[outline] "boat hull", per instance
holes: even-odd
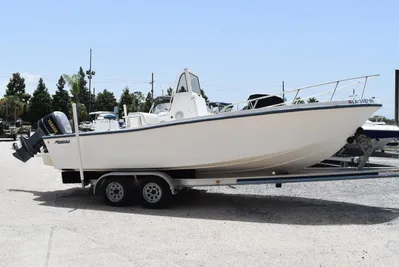
[[[319,103],[298,105],[233,112],[171,122],[134,129],[129,129],[110,132],[84,133],[79,136],[83,169],[87,171],[150,169],[194,169],[206,176],[218,175],[222,173],[239,173],[251,171],[290,172],[310,166],[330,157],[345,144],[347,137],[351,136],[381,105],[373,104],[349,104],[345,101],[334,103],[324,104]],[[78,155],[76,137],[72,135],[47,137],[43,139],[49,152],[46,161],[61,170],[78,170],[80,165]]]

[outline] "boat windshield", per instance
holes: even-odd
[[[186,81],[186,76],[184,72],[180,77],[177,87],[177,88],[176,92],[179,93],[188,92]]]
[[[201,94],[200,86],[199,82],[199,78],[195,75],[189,72],[192,91],[198,94]],[[184,72],[180,77],[176,91],[177,93],[188,92],[188,90],[186,80],[186,75]]]
[[[151,110],[151,113],[158,114],[162,112],[166,112],[169,111],[171,105],[169,104],[171,103],[161,103],[157,105]]]
[[[199,80],[199,78],[191,73],[190,72],[190,76],[192,91],[198,94],[201,94]]]

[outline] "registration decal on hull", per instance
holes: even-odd
[[[70,142],[70,140],[57,140],[53,143],[58,144],[69,144]]]
[[[373,104],[375,102],[374,99],[357,99],[355,100],[348,100],[348,103],[353,104]]]

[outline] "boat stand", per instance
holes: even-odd
[[[333,162],[339,162],[341,167],[347,167],[351,165],[356,165],[358,170],[363,170],[367,163],[369,163],[369,159],[372,155],[376,149],[377,140],[373,140],[368,137],[364,135],[357,135],[353,138],[355,138],[357,146],[359,147],[363,154],[362,156],[352,157],[354,156],[345,156],[346,149],[344,147],[334,156],[330,158],[323,162],[323,164],[327,164]]]

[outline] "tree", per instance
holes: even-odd
[[[40,119],[46,115],[52,112],[51,105],[51,97],[44,83],[42,78],[40,78],[36,89],[33,93],[29,108],[29,118],[32,123],[35,123]]]
[[[7,86],[6,92],[4,96],[7,97],[7,96],[14,95],[18,97],[21,101],[26,103],[29,99],[30,95],[25,92],[25,87],[26,87],[25,83],[25,79],[21,76],[19,72],[17,72],[12,74],[12,77],[11,77]]]
[[[113,111],[115,106],[117,105],[117,102],[113,92],[111,92],[106,89],[104,89],[103,92],[98,93],[97,96],[97,109],[103,111]]]
[[[67,83],[68,83],[72,97],[72,101],[74,101],[78,106],[79,100],[80,89],[79,86],[79,76],[76,74],[71,75],[63,74],[62,76]]]
[[[86,76],[81,66],[79,69],[78,75],[79,93],[79,102],[83,103],[86,107],[86,108],[90,107],[90,93],[86,85],[87,85]]]
[[[170,86],[167,90],[167,96],[172,96],[173,92],[173,90]]]
[[[152,104],[152,96],[151,92],[148,92],[147,97],[146,95],[145,101],[143,107],[141,111],[144,112],[149,112],[151,108]]]
[[[144,109],[144,105],[145,99],[143,93],[140,91],[136,91],[132,94],[133,96],[133,101],[132,108],[132,112],[143,111]]]
[[[297,97],[294,101],[293,103],[296,104],[303,104],[306,102],[299,97]]]
[[[126,105],[128,113],[130,111],[132,111],[133,107],[134,98],[133,94],[131,94],[129,89],[128,86],[126,86],[123,91],[120,98],[119,104],[120,110],[123,110],[123,105]]]
[[[396,124],[394,119],[390,119],[384,116],[380,115],[376,115],[372,116],[369,120],[373,122],[384,122],[389,125],[394,125]]]
[[[57,89],[55,93],[52,97],[52,110],[56,111],[60,111],[67,115],[68,117],[68,105],[70,101],[70,97],[67,90],[64,89],[66,82],[62,75],[60,77],[57,84]]]
[[[96,102],[96,95],[92,93],[91,96],[91,111],[96,110],[96,105],[97,107]]]
[[[15,105],[19,107],[22,106],[22,113],[17,116],[22,116],[23,119],[26,120],[28,115],[26,111],[28,102],[31,98],[30,94],[26,93],[25,90],[26,85],[25,84],[25,79],[21,76],[19,72],[17,72],[12,74],[12,77],[11,77],[7,86],[6,92],[4,96],[10,99],[8,101],[8,106],[15,106]],[[8,116],[7,120],[11,118],[9,117]]]
[[[306,101],[309,103],[315,103],[319,101],[315,98],[313,97],[311,97]]]
[[[207,102],[208,104],[209,100],[205,93],[203,89],[200,89],[201,95],[205,100],[206,104]]]
[[[24,106],[25,106],[16,95],[10,95],[1,99],[0,100],[0,117],[7,121],[13,121],[15,124],[15,120],[21,116],[24,112]]]
[[[80,103],[75,105],[77,105],[78,120],[79,122],[84,121],[88,118],[88,113],[86,108],[84,104]],[[70,119],[72,122],[73,131],[74,131],[73,120],[72,102],[68,103],[68,112],[70,115]]]

